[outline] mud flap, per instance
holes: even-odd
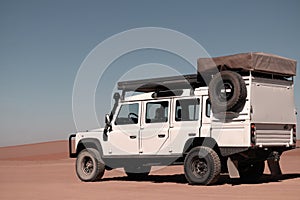
[[[279,162],[280,158],[280,154],[279,153],[274,151],[274,153],[273,151],[267,160],[268,166],[272,176],[278,176],[282,175],[282,173]]]
[[[229,158],[231,157],[228,157],[227,162],[227,166],[230,178],[240,178],[240,177],[238,169],[238,163],[237,161],[233,161]]]
[[[269,159],[267,160],[268,166],[272,176],[278,176],[282,175],[282,172],[280,167],[279,160],[271,159]]]

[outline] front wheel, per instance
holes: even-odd
[[[101,179],[104,174],[105,170],[105,166],[102,160],[99,152],[95,149],[91,148],[87,148],[87,149],[82,150],[79,154],[76,161],[76,173],[80,180],[87,182],[97,181]]]
[[[191,150],[186,157],[184,162],[184,166],[185,176],[188,181],[190,184],[194,184],[209,185],[214,183],[217,182],[221,171],[221,163],[220,159],[218,155],[212,148],[202,146],[200,147],[196,147]]]

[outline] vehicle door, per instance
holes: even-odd
[[[108,151],[108,155],[131,155],[138,154],[139,150],[139,140],[140,124],[141,102],[131,102],[129,103],[125,103],[121,104],[117,112],[116,117],[112,121],[112,130],[109,132],[108,137],[109,146]]]
[[[166,99],[162,100],[158,100],[148,101],[143,102],[144,115],[142,119],[141,130],[140,136],[141,146],[140,153],[144,155],[145,154],[152,154],[152,155],[165,153],[163,152],[167,151],[162,149],[169,138],[169,134],[170,104],[170,99]]]
[[[181,154],[184,148],[186,141],[191,138],[199,136],[199,132],[201,123],[200,97],[191,97],[193,98],[188,97],[189,98],[174,98],[173,105],[174,114],[172,116],[170,132],[170,149],[172,152],[172,154]]]

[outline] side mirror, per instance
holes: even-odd
[[[105,116],[105,124],[109,125],[111,121],[110,120],[110,116],[111,115],[107,114]]]

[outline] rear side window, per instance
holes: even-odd
[[[121,125],[132,124],[136,124],[138,123],[139,115],[139,104],[137,103],[133,103],[135,104],[128,104],[122,105],[117,116],[115,123],[115,125]]]
[[[167,101],[161,101],[157,102],[150,102],[146,104],[146,123],[160,123],[167,122],[168,120],[168,112],[169,102]]]
[[[177,100],[176,103],[175,117],[175,121],[197,121],[199,118],[199,107],[200,101],[197,97],[197,99],[189,99]]]

